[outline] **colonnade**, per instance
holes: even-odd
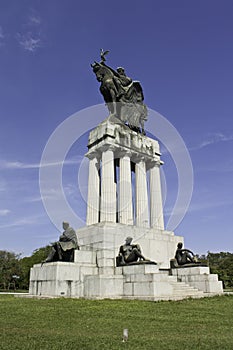
[[[161,160],[147,159],[143,157],[134,160],[129,150],[120,153],[114,152],[114,148],[111,147],[101,153],[89,154],[89,168],[88,191],[87,213],[86,224],[90,225],[102,222],[118,222],[124,224],[145,227],[151,227],[163,230],[164,228],[163,210],[161,189],[160,170]],[[119,179],[116,180],[116,167],[114,162],[114,158],[119,159]],[[134,163],[135,179],[135,185],[133,191],[132,180],[132,158]],[[149,173],[147,181],[147,168]],[[147,184],[148,180],[149,186]]]

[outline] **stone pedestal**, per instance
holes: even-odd
[[[106,298],[156,300],[178,300],[189,297],[196,298],[223,293],[222,283],[218,281],[217,275],[210,274],[208,267],[196,267],[180,268],[169,270],[169,261],[174,255],[174,251],[178,241],[182,241],[182,237],[175,236],[172,232],[155,230],[147,228],[141,237],[141,228],[133,226],[130,228],[126,225],[120,224],[100,223],[80,229],[77,233],[80,239],[81,250],[75,250],[74,263],[58,262],[34,265],[30,275],[30,294],[34,296],[88,298],[95,298],[99,299]],[[135,242],[139,243],[143,250],[143,254],[148,258],[157,262],[157,265],[136,265],[117,267],[115,259],[118,253],[119,247],[123,242],[129,231]]]
[[[222,284],[217,280],[217,276],[209,274],[208,268],[201,269],[195,267],[187,269],[180,269],[172,270],[172,275],[166,270],[161,270],[158,265],[135,265],[119,267],[111,266],[111,257],[109,258],[101,251],[97,252],[85,251],[77,251],[75,255],[75,263],[57,262],[44,264],[41,268],[40,264],[34,266],[31,270],[29,294],[33,296],[44,297],[64,297],[102,299],[106,298],[121,299],[164,300],[179,300],[190,297],[199,298],[222,293]]]

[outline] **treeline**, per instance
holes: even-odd
[[[35,264],[40,263],[47,257],[51,247],[49,244],[48,246],[40,248],[34,251],[30,257],[24,257],[22,258],[20,254],[16,254],[12,252],[4,251],[0,251],[0,290],[28,290],[29,286],[30,268]],[[233,288],[233,254],[228,252],[213,253],[210,252],[206,255],[196,256],[199,260],[207,264],[210,268],[211,273],[218,274],[221,281],[223,281],[224,288]]]
[[[47,257],[51,247],[49,244],[48,246],[41,248],[35,250],[30,257],[24,257],[22,258],[20,254],[16,254],[13,252],[4,251],[0,251],[0,290],[28,290],[29,287],[30,269],[34,264],[40,263]]]
[[[207,263],[210,268],[211,273],[218,274],[219,276],[219,281],[220,279],[223,283],[224,288],[232,288],[233,286],[233,254],[228,252],[213,253],[209,252],[207,253],[206,259]]]

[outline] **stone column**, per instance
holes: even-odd
[[[123,224],[132,225],[133,225],[133,214],[132,195],[132,191],[131,170],[131,166],[130,155],[126,153],[120,159],[119,168],[120,166],[119,193],[119,222]]]
[[[100,201],[99,192],[100,188],[99,167],[99,161],[96,157],[92,157],[94,158],[89,159],[89,168],[88,189],[88,194],[87,209],[86,224],[89,225],[98,223],[99,219],[99,205]]]
[[[135,177],[136,205],[136,225],[139,226],[148,227],[149,225],[148,204],[147,183],[146,172],[146,166],[144,160],[142,160],[135,164]]]
[[[154,165],[150,170],[150,213],[151,227],[157,228],[163,230],[164,230],[164,222],[163,211],[162,194],[161,190],[160,169],[160,161],[157,161]]]
[[[101,197],[100,220],[102,222],[116,222],[116,185],[114,179],[114,152],[110,149],[102,152],[102,161],[101,184]]]

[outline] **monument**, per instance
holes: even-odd
[[[109,111],[109,116],[93,129],[89,134],[87,158],[89,159],[89,171],[86,225],[76,231],[80,249],[74,249],[74,261],[49,261],[36,265],[31,269],[30,280],[30,294],[36,296],[60,296],[80,298],[116,298],[154,300],[182,299],[188,297],[199,297],[222,293],[222,283],[218,281],[217,275],[210,274],[208,267],[197,264],[186,266],[170,264],[176,253],[176,246],[183,243],[183,237],[177,236],[173,232],[165,230],[164,223],[160,171],[162,164],[159,142],[145,135],[144,123],[147,119],[147,110],[144,100],[143,92],[140,82],[134,81],[126,75],[124,68],[120,67],[115,70],[106,64],[106,56],[109,52],[101,50],[101,60],[91,65],[94,73],[100,85],[100,90]]]

